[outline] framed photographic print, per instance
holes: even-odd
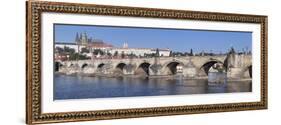
[[[26,71],[26,110],[27,124],[47,123],[94,120],[171,115],[250,110],[267,109],[267,16],[179,10],[100,5],[81,3],[70,3],[39,1],[26,1],[27,8],[26,59],[27,66]]]

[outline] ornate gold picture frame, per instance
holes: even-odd
[[[131,7],[117,6],[97,5],[91,4],[71,3],[36,1],[26,1],[26,73],[26,124],[50,123],[80,121],[100,120],[111,119],[160,116],[169,115],[192,114],[205,113],[220,112],[237,111],[250,110],[267,109],[268,96],[267,95],[267,41],[267,16],[255,15],[237,14],[193,11],[177,10]],[[258,34],[259,38],[252,38],[259,41],[259,50],[252,50],[258,52],[259,69],[259,78],[252,82],[255,86],[259,86],[258,95],[258,101],[247,100],[239,102],[213,103],[205,104],[192,104],[174,105],[156,106],[137,108],[122,108],[95,110],[91,109],[87,110],[52,111],[47,113],[42,111],[42,107],[46,105],[43,99],[43,93],[45,89],[42,83],[42,79],[45,74],[44,66],[42,62],[43,58],[42,51],[46,49],[54,49],[52,48],[44,48],[42,41],[44,32],[42,26],[45,19],[43,16],[44,13],[53,13],[62,15],[67,14],[80,14],[89,16],[93,15],[115,17],[124,17],[148,19],[164,20],[164,19],[180,21],[192,20],[193,21],[205,21],[219,23],[242,23],[240,24],[258,25],[259,32]]]

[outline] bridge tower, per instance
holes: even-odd
[[[245,61],[244,54],[240,55],[237,53],[235,51],[233,47],[232,46],[228,54],[227,55],[226,61],[227,73],[228,78],[239,78],[243,77],[244,67],[243,69],[244,63],[244,59]]]

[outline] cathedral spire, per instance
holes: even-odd
[[[87,45],[88,41],[87,35],[85,31],[82,35],[81,42],[81,44],[86,45]]]
[[[80,41],[80,43],[82,38],[82,34],[81,32],[79,36]]]
[[[80,41],[78,33],[76,33],[75,41],[78,45],[80,42]]]
[[[128,48],[128,43],[126,42],[123,43],[123,48]]]

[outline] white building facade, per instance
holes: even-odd
[[[107,54],[108,53],[112,54],[110,55],[115,55],[116,53],[119,55],[123,54],[128,55],[132,54],[141,57],[139,56],[144,56],[147,54],[156,54],[158,49],[159,55],[160,56],[170,56],[170,52],[172,52],[168,49],[164,49],[148,48],[129,48],[128,43],[124,43],[123,46],[124,47],[117,48],[119,47],[114,47],[113,45],[106,43],[101,40],[97,40],[90,38],[88,40],[88,37],[86,33],[80,35],[77,33],[76,37],[75,42],[56,42],[55,44],[55,48],[57,48],[58,47],[63,49],[63,48],[67,47],[75,50],[76,53],[81,52],[82,49],[85,48],[89,50],[89,53],[82,53],[88,56],[92,56],[94,55],[90,52],[93,52],[98,49],[102,51]]]
[[[84,48],[91,49],[92,53],[95,49],[99,49],[105,52],[105,53],[109,53],[113,55],[117,52],[119,56],[120,55],[123,53],[127,55],[132,54],[136,55],[137,56],[145,56],[145,54],[155,54],[157,50],[157,49],[147,48],[125,48],[107,47],[91,47],[83,45],[78,46],[77,44],[61,43],[56,43],[55,45],[55,49],[56,47],[65,48],[63,47],[68,47],[75,50],[76,54],[78,52],[78,48],[81,53],[82,48]],[[171,51],[168,49],[158,49],[159,50],[159,56],[169,56]]]

